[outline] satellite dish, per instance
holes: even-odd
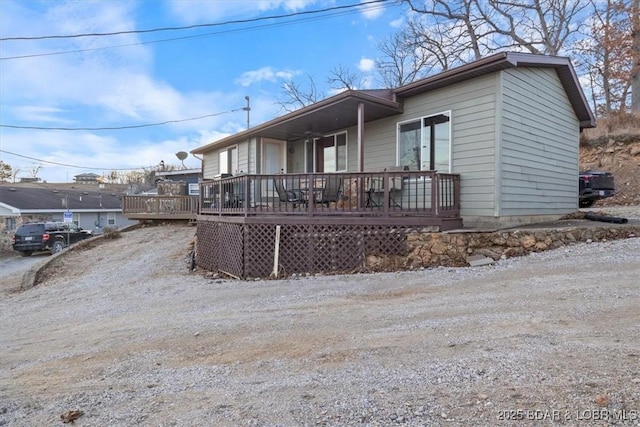
[[[183,151],[180,151],[175,154],[176,156],[182,163],[183,168],[185,168],[184,161],[188,156],[188,153]]]

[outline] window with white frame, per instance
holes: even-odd
[[[335,172],[347,170],[347,132],[325,136],[315,140],[315,164],[316,172]]]
[[[398,124],[397,158],[399,166],[408,166],[412,170],[436,170],[442,172],[451,172],[451,142],[450,111],[405,122]]]
[[[189,183],[188,186],[188,194],[191,196],[198,196],[199,194],[199,184],[197,183]]]
[[[115,226],[116,224],[116,214],[113,212],[108,212],[107,215],[107,226]]]
[[[237,173],[238,169],[238,146],[233,146],[219,152],[219,173],[221,174],[226,173],[233,174]]]

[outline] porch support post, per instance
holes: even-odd
[[[363,145],[364,135],[364,103],[360,102],[358,105],[357,129],[358,147],[358,172],[364,172],[364,149]]]
[[[357,122],[358,160],[358,172],[364,172],[364,145],[363,147],[364,139],[364,103],[360,102],[358,105],[357,116]],[[365,184],[363,179],[358,179],[359,188],[357,192],[358,196],[358,208],[363,209],[365,205],[365,199],[364,195],[365,191]]]

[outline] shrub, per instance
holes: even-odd
[[[585,129],[582,133],[581,138],[581,145],[589,146],[594,146],[606,144],[610,139],[619,142],[631,142],[640,136],[640,113],[628,113],[612,112],[606,117],[598,118],[596,128]]]
[[[121,237],[121,233],[117,228],[111,227],[105,227],[103,230],[103,235],[105,239],[116,239]]]

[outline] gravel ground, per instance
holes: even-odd
[[[566,425],[640,425],[640,238],[577,245],[475,268],[440,268],[409,272],[245,282],[215,279],[187,271],[185,254],[196,229],[185,225],[142,228],[90,249],[67,252],[45,282],[25,292],[5,294],[0,301],[0,426],[62,426],[61,414],[74,409],[84,412],[76,426],[200,426],[292,426],[315,425],[343,426]],[[638,208],[623,215],[640,218]]]

